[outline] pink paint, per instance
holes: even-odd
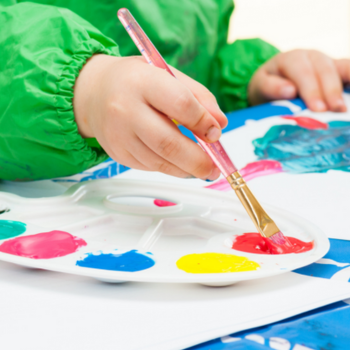
[[[328,129],[328,124],[321,122],[313,118],[308,117],[304,117],[300,116],[301,117],[294,116],[290,116],[289,115],[281,117],[284,119],[294,120],[297,124],[299,126],[308,129]]]
[[[214,183],[207,186],[204,187],[207,188],[220,191],[229,191],[231,188],[229,184],[226,179],[222,179]]]
[[[33,235],[24,236],[9,240],[0,245],[0,251],[8,254],[35,259],[48,259],[60,257],[76,252],[79,248],[88,245],[83,239],[74,236],[66,232],[54,230],[56,231],[45,232]]]
[[[249,253],[262,254],[279,254],[302,253],[313,249],[313,242],[304,242],[293,237],[287,237],[289,244],[280,245],[273,243],[270,239],[263,237],[258,233],[246,233],[242,235],[238,236],[234,236],[232,248],[236,250]]]
[[[159,207],[162,207],[173,206],[177,204],[169,201],[168,201],[160,199],[155,199],[154,202],[155,205]]]
[[[278,161],[272,160],[261,160],[254,162],[250,163],[240,170],[240,173],[244,178],[247,181],[251,180],[257,177],[269,175],[279,173],[283,171],[282,166]],[[218,181],[205,187],[211,189],[219,191],[230,191],[231,187],[225,178]],[[160,207],[172,206],[177,204],[171,202],[159,199],[155,199],[154,204]]]
[[[240,170],[240,173],[245,180],[248,181],[253,179],[257,177],[269,175],[278,173],[283,171],[282,166],[278,161],[270,160],[262,160],[250,163]],[[229,191],[231,188],[229,184],[225,178],[220,180],[205,187],[212,189],[220,191]]]
[[[257,177],[269,175],[278,173],[283,171],[282,166],[278,161],[272,160],[261,160],[247,164],[244,168],[240,169],[240,173],[245,180],[248,181],[253,179]]]

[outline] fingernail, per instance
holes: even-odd
[[[214,180],[207,179],[204,181],[209,182],[213,182]]]
[[[322,100],[317,100],[312,103],[313,110],[314,109],[316,111],[325,111],[327,108],[325,104]]]
[[[345,112],[346,110],[346,106],[343,100],[344,99],[339,99],[335,102],[334,107],[335,105],[334,111],[339,112]]]
[[[205,136],[206,136],[209,141],[213,142],[217,141],[220,138],[221,134],[221,130],[214,126],[212,126],[208,131]]]
[[[285,99],[293,98],[295,95],[295,89],[294,87],[290,85],[287,85],[282,87],[280,93],[282,98],[287,98]]]

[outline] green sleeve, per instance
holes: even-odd
[[[226,44],[218,51],[213,64],[213,72],[211,79],[210,88],[217,98],[220,106],[224,112],[227,112],[248,107],[248,85],[254,73],[260,66],[279,52],[276,48],[260,39],[249,39],[245,40],[238,40],[231,44]]]
[[[11,180],[36,180],[76,174],[105,160],[107,156],[101,148],[89,146],[89,143],[80,136],[75,121],[72,102],[75,80],[84,64],[93,54],[100,53],[119,56],[117,44],[84,20],[67,9],[35,4],[28,2],[0,8],[0,49],[1,53],[0,60],[0,179]]]

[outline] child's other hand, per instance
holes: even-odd
[[[312,50],[294,50],[292,51],[278,54],[268,61],[257,70],[251,80],[249,87],[249,100],[252,105],[266,102],[270,100],[295,98],[298,95],[303,99],[310,110],[320,112],[328,110],[338,112],[346,112],[346,107],[342,96],[343,84],[350,82],[350,59],[345,59],[335,60],[318,51]]]
[[[80,73],[76,82],[73,102],[76,121],[81,135],[88,138],[95,137],[108,155],[121,164],[136,169],[162,172],[171,175],[184,178],[193,176],[198,178],[214,180],[221,174],[208,155],[194,142],[183,135],[169,118],[174,119],[192,131],[199,137],[208,142],[217,141],[221,135],[221,129],[227,125],[227,119],[218,106],[214,97],[205,87],[174,69],[177,80],[165,71],[149,65],[141,57],[130,57],[120,58],[101,55],[96,55],[89,60]]]

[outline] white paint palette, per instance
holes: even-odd
[[[26,231],[15,238],[3,239],[0,243],[3,244],[10,240],[54,230],[64,231],[85,241],[86,245],[68,255],[47,259],[37,259],[0,252],[0,260],[6,261],[29,267],[87,276],[109,282],[137,281],[141,282],[196,283],[215,286],[232,284],[240,281],[260,278],[281,274],[315,262],[324,256],[329,248],[329,240],[321,230],[306,220],[292,214],[264,204],[265,209],[275,221],[284,234],[307,242],[314,241],[314,248],[310,251],[299,254],[274,255],[252,254],[234,250],[229,246],[233,236],[256,231],[244,209],[233,193],[224,193],[211,190],[144,181],[109,179],[78,184],[72,187],[64,194],[57,197],[33,199],[24,198],[8,193],[0,193],[0,208],[9,208],[0,215],[0,220],[18,221],[26,224]],[[254,271],[219,273],[188,273],[178,268],[176,262],[182,257],[189,254],[198,254],[206,252],[228,254],[245,257],[259,264],[260,268]],[[90,267],[77,266],[77,262],[89,256],[97,257],[104,254],[122,254],[133,251],[155,261],[154,265],[140,271],[119,271]],[[153,199],[163,199],[177,204],[172,206],[158,207],[153,204]]]

